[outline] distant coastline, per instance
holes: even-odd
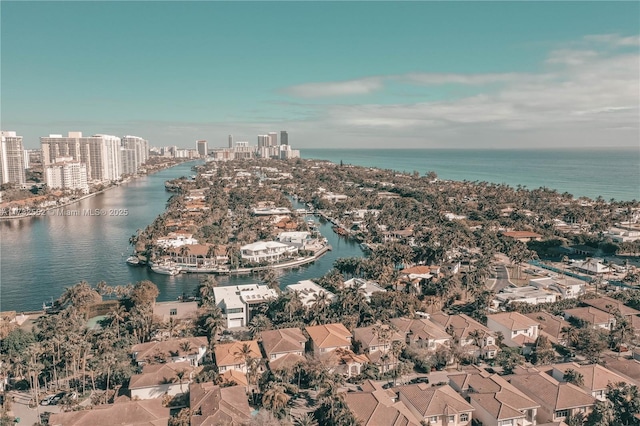
[[[516,187],[521,186],[531,189],[542,187],[555,189],[560,193],[568,192],[576,198],[585,197],[595,199],[600,196],[606,200],[630,201],[640,199],[640,149],[617,147],[613,148],[547,149],[455,149],[432,148],[386,149],[355,149],[351,148],[331,149],[302,149],[301,154],[304,159],[326,160],[339,163],[409,172],[417,171],[421,174],[431,171],[436,172],[440,179],[460,181],[484,181]]]

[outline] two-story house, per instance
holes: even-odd
[[[214,298],[216,305],[220,308],[225,319],[227,328],[236,328],[246,326],[252,319],[254,310],[259,306],[277,297],[276,291],[265,285],[251,284],[231,286],[222,286],[214,288]]]
[[[309,326],[305,328],[312,341],[312,349],[315,354],[320,355],[333,351],[339,348],[350,350],[352,337],[351,333],[340,323],[329,324],[314,326]]]
[[[476,372],[449,375],[450,385],[464,397],[475,408],[474,417],[485,425],[516,426],[532,426],[536,424],[537,409],[540,405],[521,391],[496,374],[491,374],[479,368]]]
[[[597,400],[582,389],[572,384],[565,382],[560,382],[544,372],[533,372],[531,373],[519,374],[508,376],[507,379],[510,383],[539,404],[540,406],[537,411],[536,417],[537,423],[559,422],[567,419],[580,413],[586,417],[592,409]]]
[[[379,324],[367,327],[362,327],[354,329],[354,340],[360,344],[362,350],[367,356],[370,361],[380,367],[382,373],[394,368],[393,367],[397,362],[389,353],[393,342],[404,342],[405,337],[393,328],[388,325]]]
[[[449,347],[452,337],[439,325],[425,318],[415,319],[411,319],[402,317],[391,319],[392,325],[397,329],[399,333],[405,336],[405,342],[409,345],[428,349],[434,351],[440,347]]]
[[[467,354],[476,358],[480,357],[488,359],[494,359],[499,349],[495,341],[495,337],[491,330],[477,321],[465,314],[449,315],[439,312],[431,315],[431,320],[444,328],[446,332],[452,336],[460,345]]]
[[[414,415],[420,421],[431,425],[464,426],[472,424],[472,414],[475,408],[465,400],[449,385],[437,386],[431,386],[427,384],[421,383],[420,384],[401,386],[393,389],[397,391],[398,401],[402,402]]]
[[[299,328],[286,328],[284,329],[271,330],[262,332],[261,339],[261,343],[268,361],[270,369],[277,370],[304,361],[305,346],[307,339]]]
[[[582,376],[582,384],[577,386],[590,393],[593,397],[602,401],[606,400],[607,388],[608,383],[614,384],[629,381],[616,373],[598,364],[582,365],[572,362],[553,365],[552,376],[557,380],[562,382],[568,370],[573,370]]]
[[[616,325],[616,320],[614,315],[591,306],[578,308],[568,309],[564,311],[565,319],[569,320],[571,317],[588,324],[594,328],[601,328],[609,331]]]
[[[487,327],[495,333],[501,332],[504,337],[504,344],[510,347],[518,347],[523,348],[523,352],[527,353],[535,342],[538,336],[539,323],[517,312],[505,312],[487,316]]]
[[[250,341],[239,341],[217,344],[214,348],[215,362],[218,367],[219,373],[222,374],[230,370],[238,371],[247,375],[247,366],[252,359],[262,359],[262,355],[255,339]]]

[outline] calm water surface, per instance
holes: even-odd
[[[132,248],[128,245],[129,237],[139,229],[143,229],[165,210],[170,194],[163,189],[165,180],[193,174],[190,168],[195,163],[186,163],[157,173],[110,190],[67,207],[68,210],[85,209],[128,209],[128,216],[50,216],[0,222],[0,311],[9,310],[23,311],[40,309],[44,301],[59,297],[65,288],[84,280],[94,285],[103,280],[111,285],[126,284],[148,279],[154,282],[160,289],[159,300],[174,300],[183,293],[192,294],[202,276],[195,274],[183,274],[173,277],[155,274],[147,268],[129,266],[124,262]],[[361,256],[362,252],[357,244],[341,239],[331,231],[330,224],[322,224],[321,231],[329,240],[334,249],[313,264],[284,273],[280,278],[283,286],[305,279],[321,276],[329,270],[337,257]],[[221,277],[222,284],[249,283],[256,282],[256,277],[245,276],[241,277]]]

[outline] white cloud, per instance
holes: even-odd
[[[640,36],[622,36],[619,34],[599,34],[595,35],[588,35],[583,38],[587,42],[591,42],[607,44],[614,46],[622,47],[627,46],[640,46]]]
[[[304,98],[317,98],[339,96],[356,95],[369,94],[382,88],[382,79],[377,77],[369,77],[367,78],[335,82],[328,82],[310,83],[287,87],[284,91],[292,96]]]
[[[431,73],[410,73],[405,75],[395,76],[396,79],[412,83],[430,85],[452,84],[471,85],[481,85],[514,81],[523,77],[523,74],[513,73],[498,73],[476,74],[457,74],[453,73],[449,74]]]

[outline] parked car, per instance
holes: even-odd
[[[40,405],[46,406],[49,405],[55,405],[51,402],[53,402],[53,397],[54,399],[55,395],[51,395],[46,397],[40,401]]]
[[[429,381],[428,377],[418,377],[409,381],[409,384],[425,383],[428,384],[429,382]]]

